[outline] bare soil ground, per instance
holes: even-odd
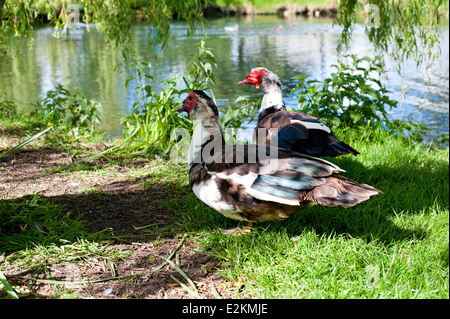
[[[69,168],[75,165],[70,156],[62,151],[44,147],[38,148],[28,146],[10,154],[0,161],[0,200],[11,199],[22,200],[31,194],[37,194],[51,199],[80,214],[87,221],[92,232],[110,228],[118,239],[108,247],[113,249],[130,252],[127,257],[106,262],[93,258],[76,263],[48,264],[50,275],[42,273],[37,278],[71,282],[84,281],[109,280],[86,284],[57,285],[37,282],[32,285],[30,298],[55,296],[55,289],[58,289],[58,297],[63,298],[69,294],[83,298],[194,298],[186,289],[175,282],[172,276],[188,285],[178,271],[170,264],[166,264],[157,271],[151,272],[165,261],[160,256],[167,258],[173,253],[182,239],[170,231],[158,237],[145,236],[135,230],[137,226],[154,224],[170,226],[176,221],[174,213],[164,208],[158,201],[169,198],[176,190],[161,182],[151,183],[151,176],[146,176],[147,185],[144,189],[142,178],[130,178],[127,174],[130,168],[151,169],[151,161],[144,159],[137,160],[124,166],[118,165],[102,168],[101,173],[93,167],[101,167],[107,160],[98,160],[91,162],[93,169],[87,173],[71,172]],[[207,254],[199,253],[200,247],[187,238],[183,242],[177,251],[180,267],[195,284],[203,298],[232,297],[234,286],[217,274],[218,263]],[[31,287],[22,279],[37,274],[30,274],[23,268],[1,269],[11,282],[23,285],[25,291]],[[4,133],[0,138],[0,149],[6,149],[17,144],[19,138]],[[0,298],[5,294],[0,289]],[[119,278],[111,280],[107,278]]]

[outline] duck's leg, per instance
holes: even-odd
[[[241,235],[247,234],[252,232],[253,224],[253,222],[249,221],[247,225],[243,228],[242,227],[238,227],[230,229],[226,229],[222,230],[222,233],[226,235],[236,236]]]

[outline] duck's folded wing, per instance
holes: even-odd
[[[288,125],[278,129],[275,136],[271,136],[271,146],[276,141],[278,147],[289,149],[292,149],[295,144],[308,139],[309,133],[308,129],[303,125],[299,123],[295,123],[293,124],[288,124]]]
[[[284,135],[292,136],[290,149],[298,151],[302,150],[316,156],[328,156],[332,157],[349,154],[357,156],[359,152],[346,143],[341,141],[336,137],[331,129],[318,119],[309,115],[299,112],[289,112],[291,118],[290,122],[292,127],[288,128],[288,132],[292,132],[296,128],[300,130],[308,129],[308,140],[306,143],[301,140],[294,140],[294,136],[292,133],[286,134],[280,131],[285,139]]]
[[[270,159],[271,163],[267,162],[261,166],[259,172],[250,187],[249,193],[253,196],[261,200],[268,200],[291,205],[299,205],[303,201],[310,201],[327,206],[335,206],[340,205],[346,207],[355,205],[370,198],[370,197],[381,193],[380,191],[368,185],[358,183],[354,181],[336,174],[342,171],[339,167],[327,161],[302,155],[302,157],[285,158],[279,159]]]
[[[273,202],[276,197],[280,203],[288,203],[294,205],[299,205],[305,195],[301,193],[325,183],[324,177],[329,176],[340,168],[326,161],[309,159],[308,156],[300,155],[303,157],[274,158],[261,162],[257,176],[252,183],[250,193],[257,198],[263,200],[269,196]],[[280,153],[281,157],[286,154]]]
[[[346,207],[355,205],[382,192],[368,185],[358,183],[336,174],[344,171],[334,164],[323,159],[282,149],[266,147],[262,151],[261,146],[253,145],[242,145],[240,146],[228,146],[223,153],[226,154],[226,149],[235,153],[233,162],[226,164],[213,163],[207,167],[208,171],[213,172],[220,178],[226,180],[231,185],[241,185],[243,191],[261,201],[268,201],[295,206],[299,206],[305,201],[309,201],[327,206],[333,206],[340,205]],[[244,161],[238,161],[237,152],[241,146]],[[256,163],[250,161],[251,158],[257,158]],[[227,159],[224,154],[222,159]]]

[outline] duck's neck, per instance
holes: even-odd
[[[261,105],[260,113],[266,109],[270,108],[281,109],[285,106],[284,105],[282,97],[282,93],[280,88],[276,86],[273,86],[271,87],[264,91],[263,90],[264,94]]]
[[[188,160],[189,168],[191,168],[195,165],[207,160],[205,157],[206,155],[210,156],[210,154],[202,154],[203,149],[206,144],[211,143],[215,143],[214,148],[218,147],[222,148],[224,138],[223,137],[221,126],[218,119],[213,119],[211,118],[207,120],[198,121],[194,121],[194,128],[189,150],[188,156]]]

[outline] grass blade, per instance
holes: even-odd
[[[10,284],[7,279],[4,275],[0,269],[0,283],[3,285],[4,289],[12,299],[19,299],[19,298],[15,291]]]
[[[214,296],[218,299],[223,299],[223,298],[213,285],[211,285],[211,290]]]
[[[0,155],[0,159],[5,156],[14,151],[30,143],[43,135],[49,131],[53,127],[49,127],[43,131],[40,132],[29,138],[23,142],[9,150]]]
[[[202,299],[196,290],[195,291],[186,286],[186,285],[173,276],[171,275],[169,276],[176,282],[184,289],[190,294],[195,297],[199,299]]]
[[[160,256],[157,256],[163,259],[173,267],[174,267],[175,271],[176,269],[180,275],[182,275],[191,286],[192,287],[194,292],[196,292],[196,294],[195,294],[197,298],[201,298],[194,283],[182,269],[176,264],[170,260],[164,257]],[[170,276],[174,279],[181,285],[181,283],[172,276]]]

